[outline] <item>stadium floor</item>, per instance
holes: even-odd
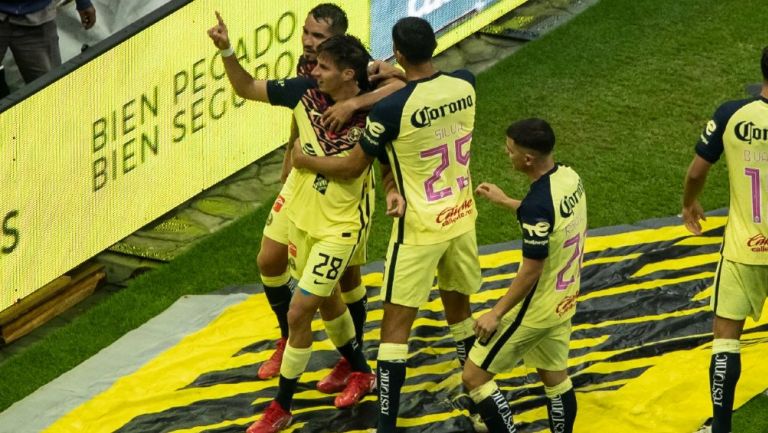
[[[703,423],[709,410],[706,373],[710,354],[709,284],[715,269],[725,216],[713,216],[707,219],[706,234],[691,238],[675,218],[647,221],[634,226],[621,226],[590,231],[584,263],[582,290],[574,326],[569,365],[580,403],[576,431],[689,433]],[[219,433],[240,432],[259,415],[274,393],[278,380],[255,381],[257,365],[269,356],[277,328],[259,286],[231,287],[216,294],[184,297],[166,311],[0,415],[0,432],[148,432]],[[451,338],[447,333],[436,293],[420,312],[410,343],[411,354],[400,422],[407,432],[458,432],[473,431],[462,402],[459,371]],[[340,411],[332,407],[332,397],[316,392],[313,385],[332,368],[337,356],[318,321],[314,321],[315,352],[294,403],[295,421],[289,432],[360,432],[372,428],[376,413],[375,397],[369,396],[356,408]],[[543,388],[523,365],[497,379],[513,405],[521,432],[547,431]],[[482,247],[483,289],[472,298],[475,315],[491,306],[514,277],[520,257],[518,242]],[[768,354],[765,342],[768,338],[768,318],[757,323],[748,321],[744,339],[742,376],[737,393],[738,407],[768,387],[768,365],[760,361]],[[374,263],[364,270],[370,298],[365,350],[372,361],[375,357],[381,311],[380,291],[382,263]]]

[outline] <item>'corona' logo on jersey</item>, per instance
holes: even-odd
[[[740,140],[752,144],[753,140],[758,141],[768,141],[768,128],[763,128],[757,127],[752,121],[743,121],[736,124],[734,130],[735,136]]]
[[[768,239],[762,234],[758,233],[747,240],[747,246],[754,252],[768,252]]]
[[[432,122],[448,114],[452,114],[469,108],[473,106],[473,100],[472,95],[468,95],[468,96],[438,107],[425,106],[415,111],[411,117],[411,124],[417,128],[421,128],[431,126]]]
[[[578,185],[576,191],[570,195],[562,198],[560,204],[560,213],[561,217],[565,218],[571,216],[575,207],[580,201],[584,194],[584,188],[581,179]]]

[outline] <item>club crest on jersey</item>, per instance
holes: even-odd
[[[353,126],[348,130],[347,134],[347,138],[350,142],[355,143],[359,142],[359,141],[362,136],[363,132],[362,128],[361,128],[357,126]]]

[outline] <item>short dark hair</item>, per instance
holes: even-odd
[[[401,53],[409,63],[416,64],[421,64],[431,59],[437,44],[435,34],[429,22],[421,18],[415,17],[406,17],[401,19],[393,26],[392,35],[395,49]]]
[[[765,81],[768,81],[768,46],[766,46],[765,48],[764,46],[762,53],[761,66],[763,77]]]
[[[363,44],[357,37],[350,35],[335,35],[324,41],[317,48],[317,52],[318,56],[323,55],[327,56],[341,69],[352,68],[355,72],[355,77],[359,87],[363,90],[369,90],[370,86],[368,79],[367,67],[370,59],[370,55]]]
[[[322,3],[311,9],[309,13],[318,21],[326,21],[329,25],[329,29],[333,35],[338,35],[345,34],[348,28],[348,19],[346,13],[338,5],[331,3]]]
[[[516,145],[533,150],[545,155],[550,153],[554,147],[555,143],[555,137],[554,132],[550,125],[545,120],[537,118],[530,118],[528,119],[520,120],[513,123],[507,128],[506,135],[514,141]]]

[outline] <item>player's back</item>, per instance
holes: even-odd
[[[752,98],[743,100],[727,102],[719,107],[714,117],[708,124],[697,145],[697,154],[714,163],[721,153],[725,153],[728,167],[730,188],[729,218],[724,238],[723,255],[726,259],[739,263],[768,265],[768,100],[764,98]]]
[[[525,301],[516,307],[518,313],[522,312],[524,325],[532,327],[543,328],[554,326],[572,317],[575,312],[575,306],[580,287],[581,263],[586,239],[587,221],[587,199],[581,177],[570,167],[558,164],[552,170],[534,182],[529,192],[521,203],[518,214],[523,232],[524,256],[544,259],[544,267],[536,285]]]
[[[474,228],[476,214],[469,169],[471,143],[475,112],[475,99],[474,78],[470,72],[461,70],[453,73],[439,73],[429,78],[409,82],[406,87],[384,99],[375,109],[391,121],[383,129],[394,127],[397,131],[386,151],[399,189],[407,203],[405,215],[393,225],[393,235],[401,242],[413,244],[433,244],[454,238]]]

